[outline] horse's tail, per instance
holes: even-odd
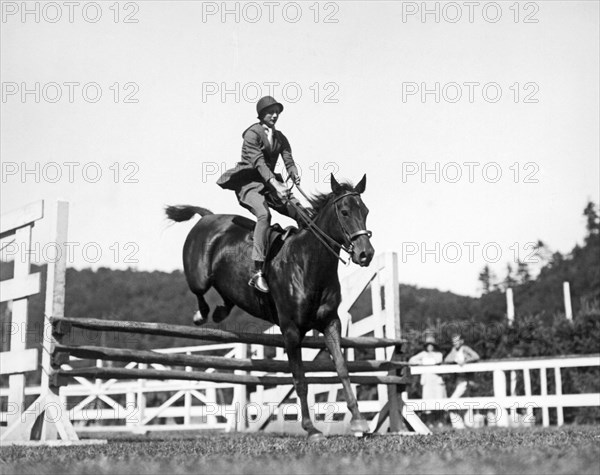
[[[174,206],[166,206],[165,211],[167,218],[176,222],[181,222],[186,221],[190,219],[196,214],[198,214],[202,217],[214,214],[213,212],[205,208],[200,207],[196,206],[184,205],[178,205]]]

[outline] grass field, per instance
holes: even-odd
[[[407,473],[427,474],[438,473],[467,474],[523,473],[532,474],[600,474],[600,428],[596,426],[574,426],[565,428],[491,429],[458,432],[446,431],[427,436],[374,436],[362,439],[350,437],[330,437],[322,443],[309,443],[304,437],[263,434],[205,434],[186,437],[160,434],[136,437],[128,436],[112,439],[105,445],[70,447],[2,447],[0,454],[0,473],[5,474],[28,474],[79,473],[84,474],[215,473],[274,474],[327,473],[352,474]]]

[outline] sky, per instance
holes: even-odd
[[[554,251],[569,252],[586,234],[582,211],[589,200],[599,203],[599,3],[595,1],[482,2],[470,7],[468,2],[267,2],[103,2],[3,2],[0,39],[2,96],[0,105],[1,209],[3,213],[40,199],[70,201],[70,266],[169,271],[182,268],[181,248],[192,223],[170,225],[162,212],[166,204],[194,204],[219,212],[252,216],[238,205],[233,193],[215,185],[219,174],[239,161],[243,130],[256,121],[255,104],[260,95],[272,94],[286,106],[277,126],[287,136],[302,174],[302,188],[309,193],[330,190],[329,174],[357,183],[365,173],[368,185],[362,199],[370,210],[367,223],[376,252],[397,252],[399,282],[479,296],[478,274],[486,263],[502,278],[508,262],[527,259],[535,269],[536,256],[529,243],[542,240]],[[48,227],[41,223],[34,234],[41,258],[48,240]],[[277,215],[275,220],[288,226],[290,220]],[[341,268],[341,276],[354,269]]]

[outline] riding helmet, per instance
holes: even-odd
[[[284,107],[281,103],[277,102],[273,97],[269,96],[264,96],[257,102],[256,109],[259,117],[261,117],[261,112],[268,107],[272,106],[273,105],[278,105],[279,107],[279,113],[283,112]]]

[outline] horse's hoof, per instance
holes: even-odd
[[[365,433],[369,433],[370,431],[369,425],[367,421],[363,419],[357,419],[359,420],[355,420],[351,421],[350,430],[356,437],[362,437]]]
[[[198,311],[194,314],[193,319],[193,323],[198,326],[202,325],[207,322],[207,319],[203,318],[200,312]]]
[[[319,431],[316,431],[309,434],[308,437],[309,442],[319,442],[325,440],[326,438],[323,434],[323,433]]]
[[[220,323],[224,320],[229,316],[231,310],[224,306],[217,306],[214,311],[213,314],[212,318],[214,323]]]

